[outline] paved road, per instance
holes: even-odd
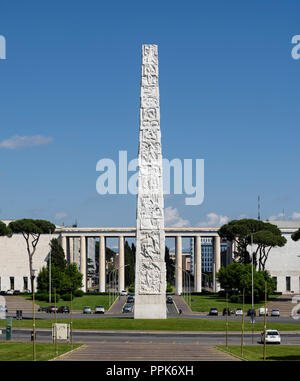
[[[117,343],[150,343],[171,344],[175,343],[200,345],[199,344],[221,345],[226,343],[225,333],[212,333],[193,333],[169,332],[165,333],[153,332],[120,332],[116,331],[112,332],[102,332],[92,331],[88,332],[84,331],[73,331],[73,342],[80,343],[91,343],[100,342],[104,344],[116,342]],[[31,340],[31,329],[18,329],[14,328],[12,338],[15,341],[27,342]],[[300,345],[300,334],[292,333],[281,333],[282,344],[296,345]],[[37,329],[37,342],[51,342],[52,338],[50,330],[43,330]],[[229,344],[238,345],[241,343],[241,337],[240,333],[230,333],[228,336]],[[244,338],[245,344],[250,345],[252,344],[252,334],[245,334]],[[261,334],[255,333],[254,336],[253,344],[258,344]],[[0,341],[5,340],[5,331],[2,329],[2,336],[0,333]]]
[[[127,342],[121,344],[117,342],[105,342],[101,343],[95,343],[86,345],[71,353],[57,359],[57,361],[143,361],[239,361],[238,359],[218,350],[211,346],[198,344],[164,343],[155,343],[151,342],[145,343],[133,343]]]

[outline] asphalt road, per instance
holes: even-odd
[[[140,332],[97,332],[73,331],[73,343],[85,343],[102,342],[103,344],[115,342],[122,343],[167,343],[172,344],[176,343],[189,344],[200,344],[221,345],[226,343],[226,337],[224,333],[182,333],[178,332],[166,333]],[[18,329],[14,328],[12,335],[12,340],[15,341],[29,342],[31,339],[31,329]],[[281,333],[281,340],[282,344],[296,345],[300,345],[300,334],[290,333]],[[51,330],[37,330],[37,342],[52,342]],[[228,342],[232,345],[240,345],[241,341],[241,337],[240,333],[234,334],[228,334]],[[252,344],[252,334],[244,334],[244,343],[248,345]],[[260,334],[256,333],[254,335],[253,344],[257,345],[260,339]],[[0,341],[5,341],[5,330],[3,329],[0,335]]]

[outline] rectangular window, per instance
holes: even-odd
[[[286,277],[286,291],[290,291],[291,289],[291,279],[288,275],[288,277]]]
[[[24,287],[23,285],[24,290],[28,290],[28,277],[23,277]]]
[[[14,290],[14,277],[10,277],[10,290]]]
[[[275,277],[272,277],[272,278],[275,282],[275,291],[277,291],[277,277],[273,276]]]

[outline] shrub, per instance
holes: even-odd
[[[134,292],[135,290],[134,284],[132,284],[128,287],[128,291],[130,292]]]
[[[230,301],[233,303],[238,303],[239,301],[239,296],[237,295],[231,295],[230,297]]]
[[[38,293],[36,294],[35,295],[35,299],[40,301],[44,301],[48,302],[49,300],[49,294],[45,293]],[[51,294],[51,300],[53,303],[55,299],[55,295],[53,294]],[[56,296],[56,302],[60,300],[60,297],[57,293]],[[31,294],[31,298],[32,300],[32,296]]]
[[[73,295],[77,297],[82,297],[84,294],[85,293],[81,290],[78,290],[74,291]]]
[[[60,297],[65,301],[69,301],[73,300],[74,296],[72,293],[72,297],[71,299],[71,294],[69,293],[66,294],[64,294]]]

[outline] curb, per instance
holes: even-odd
[[[224,353],[228,354],[233,357],[240,359],[242,361],[250,361],[237,355],[231,353],[227,351],[222,348],[217,348],[219,347],[215,346],[216,349],[223,352]]]
[[[84,344],[80,345],[79,347],[67,352],[63,353],[63,354],[56,357],[52,359],[48,360],[49,361],[54,361],[76,351],[79,349],[86,347],[86,345]]]

